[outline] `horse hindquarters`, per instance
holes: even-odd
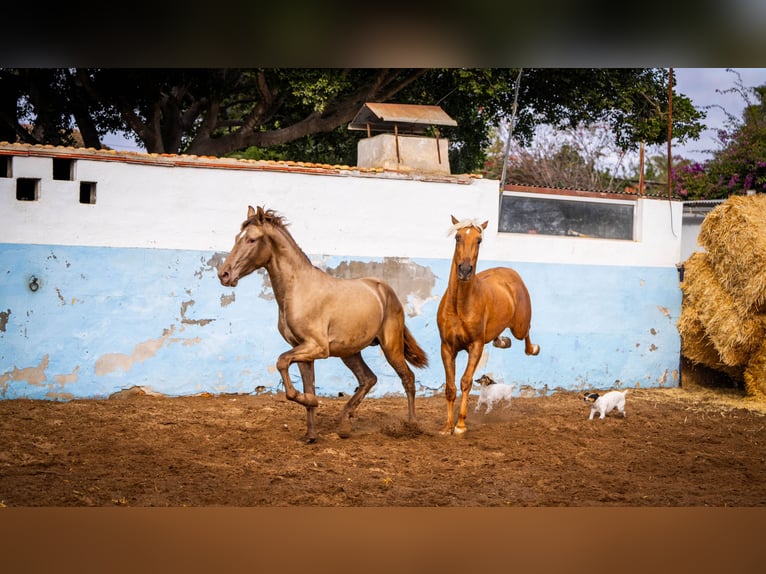
[[[494,268],[483,272],[483,282],[485,287],[494,291],[492,300],[494,305],[486,311],[488,317],[504,323],[496,325],[495,329],[497,336],[494,343],[496,347],[505,348],[511,347],[508,337],[498,337],[507,326],[516,339],[525,341],[525,354],[530,355],[538,355],[540,346],[531,343],[530,334],[532,309],[530,296],[525,284],[519,274],[511,268]]]
[[[514,315],[514,321],[511,330],[514,336],[519,340],[525,340],[525,354],[535,356],[539,354],[540,349],[539,345],[532,343],[530,337],[531,321],[532,309],[530,296],[525,284],[518,274],[515,275],[519,280],[513,283],[513,288],[515,292],[516,306],[516,311]]]

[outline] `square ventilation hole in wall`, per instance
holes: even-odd
[[[0,156],[0,178],[12,178],[12,156]]]
[[[80,181],[79,199],[80,204],[96,204],[96,182],[87,182],[83,181],[81,183]]]
[[[26,178],[18,178],[16,181],[16,199],[19,201],[37,201],[39,198],[40,179]]]
[[[74,174],[75,161],[68,158],[53,158],[53,180],[62,180],[71,181],[75,179]]]

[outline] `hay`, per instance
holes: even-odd
[[[758,314],[742,315],[732,296],[725,290],[715,274],[707,253],[696,252],[686,261],[684,279],[681,286],[684,297],[683,308],[692,307],[696,313],[696,318],[701,324],[707,337],[713,345],[723,363],[732,367],[746,366],[755,352],[761,345],[766,334],[766,315]]]
[[[754,355],[747,367],[744,373],[744,384],[746,393],[749,398],[761,400],[766,399],[766,342],[764,342],[760,348]]]
[[[738,382],[742,382],[742,367],[731,367],[722,362],[719,354],[715,347],[706,334],[704,327],[700,321],[696,311],[691,305],[683,305],[677,325],[681,338],[681,355],[694,365],[700,365],[724,374]]]
[[[710,212],[701,224],[698,241],[708,252],[711,265],[722,286],[731,296],[741,315],[752,313],[766,312],[766,194],[757,194],[752,196],[733,196]]]

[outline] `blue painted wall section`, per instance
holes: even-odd
[[[277,356],[288,348],[276,330],[277,310],[265,273],[260,271],[241,281],[236,289],[221,287],[215,271],[222,254],[207,251],[5,244],[0,246],[0,398],[70,399],[103,397],[132,386],[144,386],[166,395],[273,392],[283,389],[274,367]],[[511,349],[485,348],[485,359],[475,374],[491,373],[496,380],[517,385],[517,390],[544,393],[560,388],[572,390],[599,388],[677,386],[680,338],[675,325],[682,305],[676,268],[520,263],[512,266],[523,276],[533,300],[532,339],[542,347],[539,357],[527,357],[516,339]],[[419,395],[441,394],[444,384],[435,316],[449,273],[449,259],[418,259],[410,261],[434,274],[430,296],[409,305],[408,326],[429,355],[431,367],[415,371]],[[332,358],[316,362],[318,394],[326,396],[352,392],[357,383],[339,359]],[[362,353],[380,379],[371,396],[403,395],[401,383],[375,346]],[[382,260],[331,258],[321,260],[327,269]],[[458,374],[465,365],[465,352],[458,357]],[[39,288],[32,292],[28,283],[36,276]],[[499,264],[491,261],[480,261],[481,269]],[[298,382],[297,368],[290,372]]]

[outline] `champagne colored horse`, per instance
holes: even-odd
[[[467,404],[473,377],[486,343],[492,341],[494,346],[505,349],[511,346],[511,339],[500,334],[509,327],[514,337],[525,342],[525,352],[529,355],[538,355],[540,347],[530,341],[531,302],[526,286],[517,272],[511,268],[495,267],[476,274],[476,267],[483,231],[489,222],[480,224],[473,220],[458,221],[453,215],[450,233],[455,233],[455,245],[448,286],[438,308],[437,321],[441,339],[441,353],[446,379],[447,420],[441,432],[445,434],[466,432]],[[454,426],[454,405],[456,398],[455,371],[455,361],[457,353],[463,350],[468,352],[467,365],[461,379],[461,389],[462,395],[457,424]]]
[[[314,361],[332,356],[341,358],[358,380],[357,390],[345,405],[339,420],[339,436],[348,437],[351,430],[351,420],[358,405],[378,380],[362,358],[361,350],[371,345],[380,345],[386,359],[401,379],[408,399],[408,421],[416,423],[414,407],[415,377],[407,362],[418,368],[426,367],[429,360],[406,326],[402,304],[390,286],[377,278],[345,279],[334,278],[314,266],[287,230],[284,218],[272,211],[259,207],[257,213],[251,206],[231,251],[217,271],[221,285],[235,287],[240,279],[260,268],[266,268],[279,309],[278,330],[292,348],[279,356],[276,365],[284,384],[287,398],[304,406],[307,411],[307,442],[315,442],[317,437],[315,414],[318,402],[315,392]],[[298,363],[304,391],[300,394],[294,387],[288,372],[291,363]]]

